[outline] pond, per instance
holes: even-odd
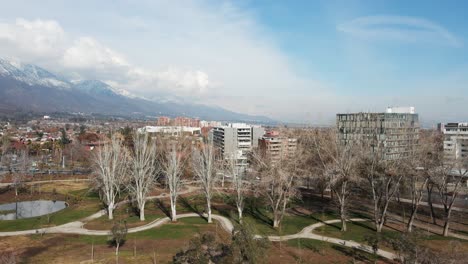
[[[45,215],[59,211],[67,207],[67,204],[63,201],[37,200],[35,201],[27,201],[4,204],[0,205],[0,220],[12,220],[19,219],[28,218]]]

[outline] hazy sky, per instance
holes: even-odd
[[[422,122],[468,120],[468,53],[467,44],[468,22],[466,1],[380,1],[376,0],[364,1],[263,1],[259,0],[243,1],[101,1],[26,1],[17,0],[0,2],[0,56],[37,64],[74,79],[100,79],[114,86],[148,98],[175,98],[216,105],[239,112],[266,115],[276,119],[312,123],[331,123],[336,112],[367,111],[382,111],[390,105],[415,106]]]

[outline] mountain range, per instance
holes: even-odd
[[[101,114],[116,114],[126,116],[144,115],[183,116],[196,117],[209,120],[244,121],[249,122],[273,122],[270,118],[262,116],[254,116],[231,111],[218,107],[199,104],[151,100],[136,96],[123,89],[117,89],[99,80],[88,80],[72,81],[38,66],[0,58],[0,113],[6,113],[28,111],[45,113],[52,112],[78,112],[90,114],[94,113]]]

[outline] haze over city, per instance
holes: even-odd
[[[297,122],[309,124],[333,124],[336,112],[384,111],[387,106],[407,105],[415,106],[423,124],[441,121],[455,121],[468,118],[464,107],[468,102],[466,37],[467,33],[466,3],[458,1],[442,1],[429,4],[425,1],[183,1],[4,1],[0,10],[0,57],[37,65],[72,80],[98,79],[114,87],[144,98],[215,105],[236,112],[254,115],[261,115],[284,122]]]

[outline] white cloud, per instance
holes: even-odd
[[[66,17],[61,16],[66,27],[61,34],[64,40],[51,46],[56,47],[50,63],[45,64],[43,60],[34,60],[23,52],[16,53],[19,58],[27,62],[33,62],[64,74],[72,75],[74,79],[85,78],[94,78],[104,80],[116,88],[128,90],[134,94],[150,98],[177,96],[189,101],[217,105],[228,109],[251,114],[264,114],[281,118],[289,116],[297,120],[309,117],[303,108],[296,107],[295,102],[290,95],[301,97],[302,101],[307,102],[309,97],[320,98],[326,91],[321,83],[296,74],[293,63],[275,44],[268,31],[256,22],[255,15],[236,6],[234,2],[227,1],[217,2],[206,2],[202,0],[181,2],[171,1],[141,1],[136,4],[124,1],[119,4],[118,9],[113,6],[105,10],[88,6],[90,2],[77,2],[77,10],[87,10],[85,21],[82,13],[68,12]],[[329,102],[314,100],[313,104],[300,104],[308,107],[308,112],[315,112]],[[43,16],[67,13],[58,5],[52,5],[50,12],[39,14]],[[15,47],[2,45],[2,28],[0,28],[0,54],[9,54]],[[45,23],[54,23],[61,27],[57,21],[40,20]]]
[[[72,76],[76,79],[88,78],[106,80],[119,88],[133,90],[144,93],[146,91],[169,93],[180,95],[198,94],[206,91],[210,84],[208,74],[200,70],[194,69],[183,70],[177,67],[173,67],[157,71],[134,66],[121,54],[102,44],[92,37],[79,37],[75,39],[64,31],[58,22],[53,20],[42,20],[38,19],[30,21],[25,19],[17,19],[15,24],[0,23],[0,50],[4,54],[14,57],[26,62],[37,63],[46,67],[50,67],[66,75]]]
[[[360,17],[339,25],[337,26],[337,30],[358,37],[366,39],[382,40],[394,40],[408,42],[428,42],[458,47],[462,46],[461,41],[441,25],[422,18],[402,16],[380,15],[370,16]]]
[[[10,24],[6,23],[0,23],[0,46],[2,50],[7,49],[10,53],[10,55],[19,57],[32,59],[39,58],[56,58],[62,51],[65,41],[65,34],[63,29],[56,21],[48,20],[42,20],[38,19],[34,20],[29,20],[18,18],[15,22]]]
[[[87,69],[104,69],[116,67],[129,66],[127,62],[123,57],[112,50],[102,45],[98,42],[92,38],[88,37],[82,37],[77,40],[74,45],[69,48],[64,52],[63,59],[63,65],[68,68]]]

